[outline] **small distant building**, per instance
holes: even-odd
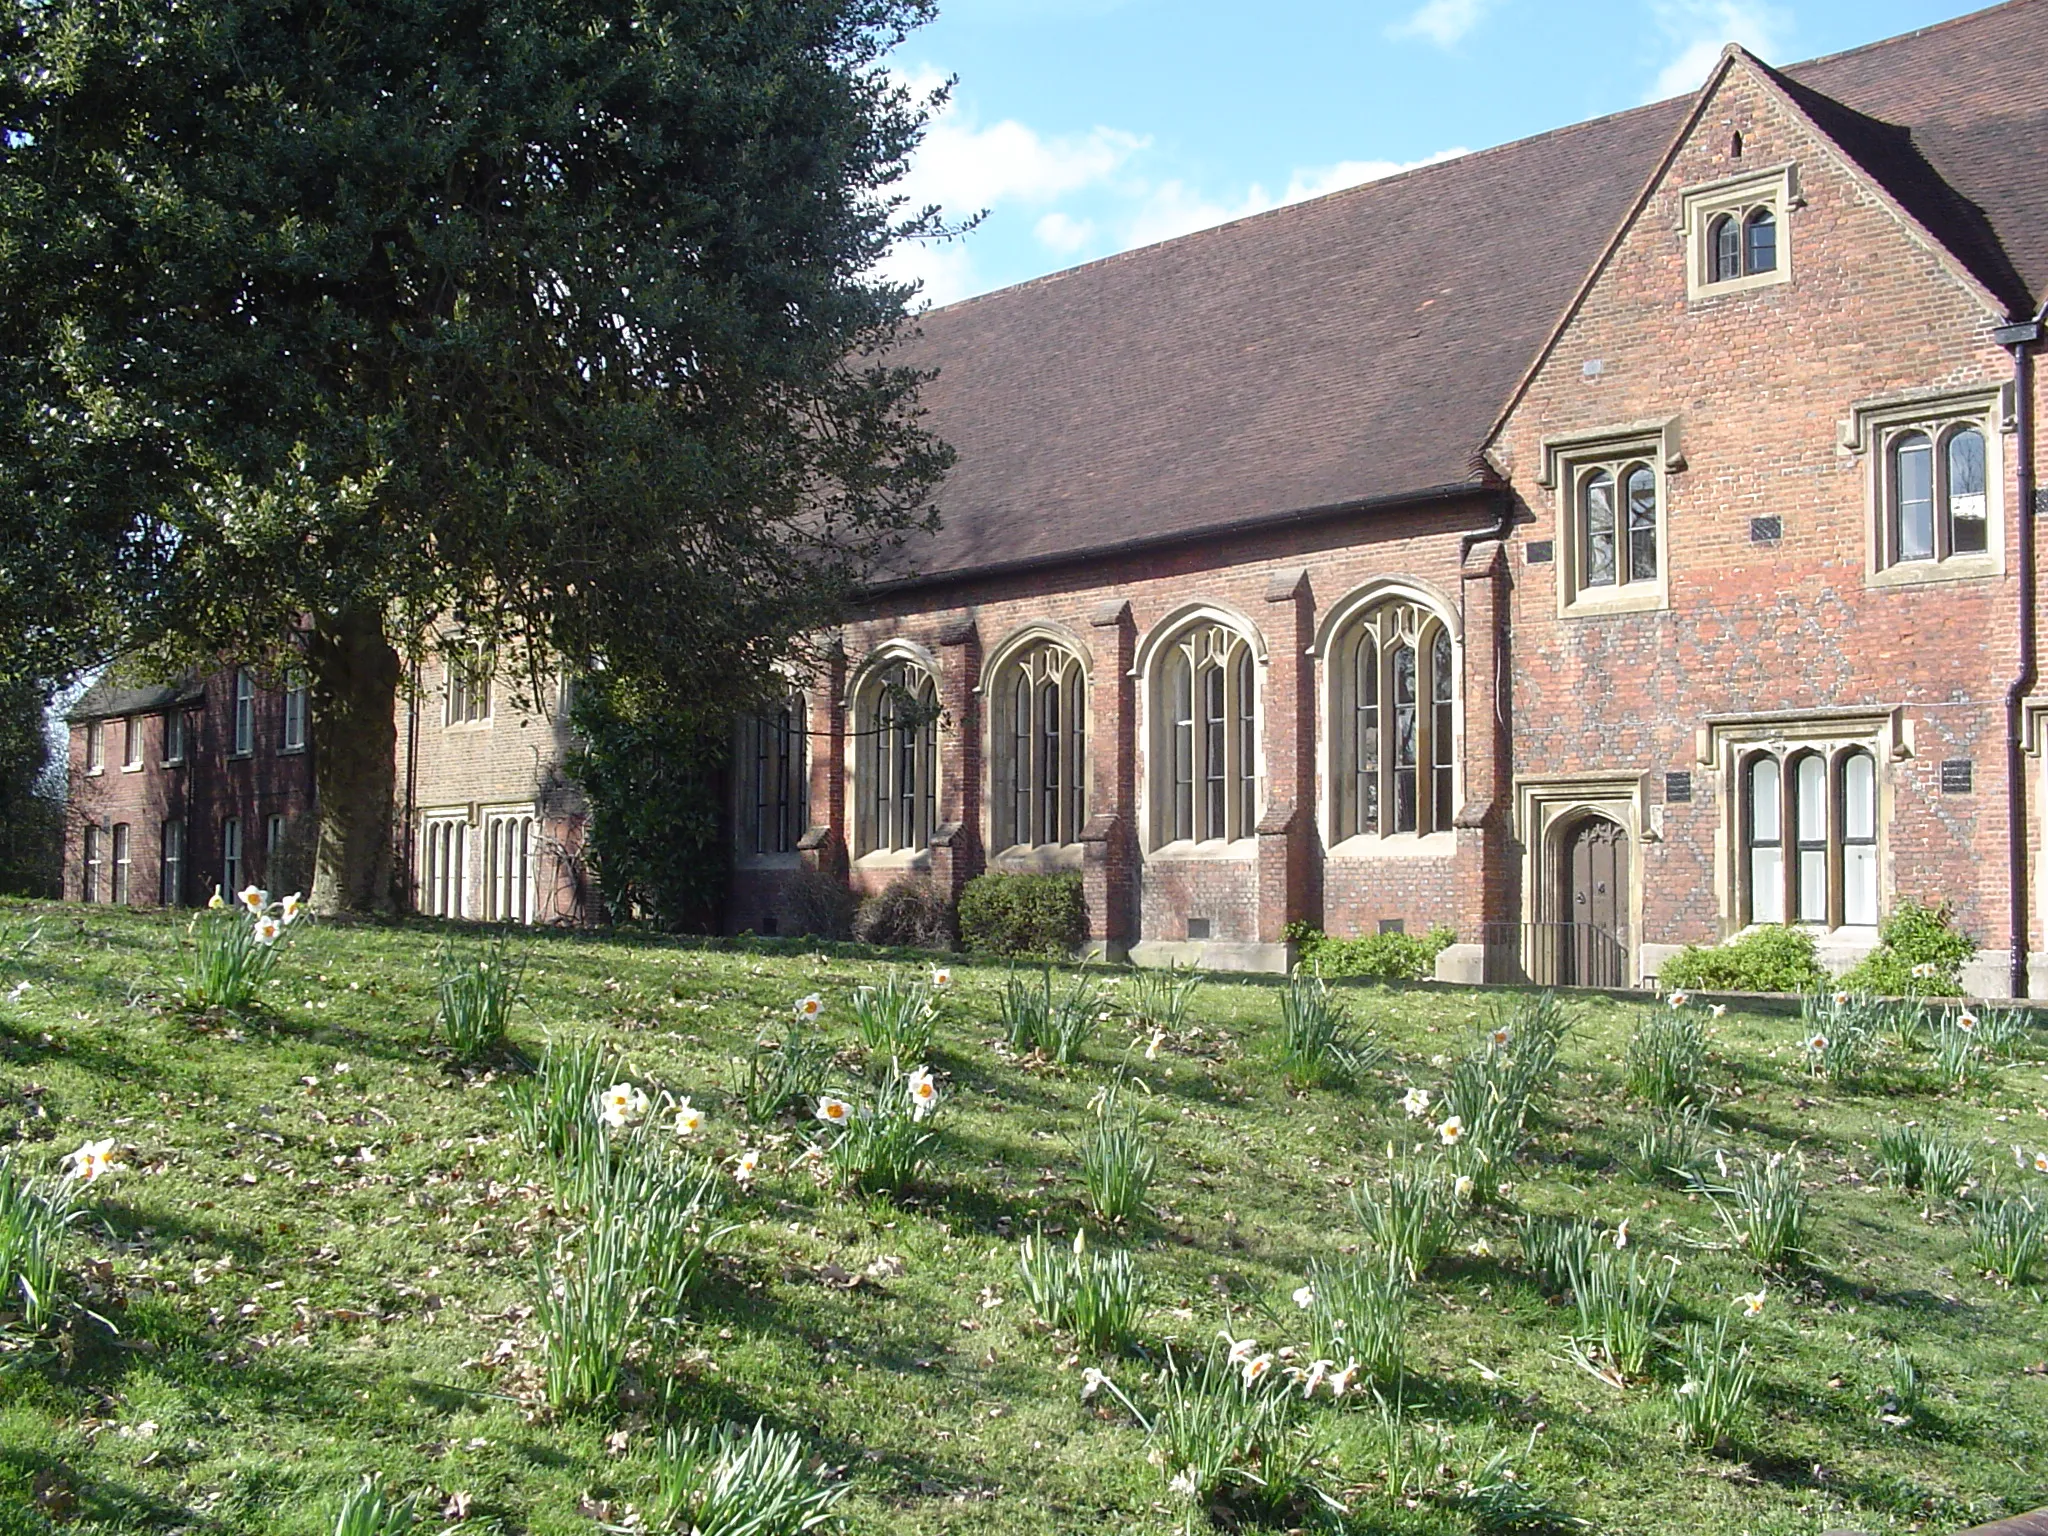
[[[103,682],[89,690],[68,715],[70,799],[66,825],[64,893],[68,899],[138,906],[199,904],[217,888],[230,893],[254,882],[275,892],[306,888],[311,879],[314,832],[313,724],[306,688],[264,682],[252,668],[234,667],[168,685],[128,686]]]
[[[567,683],[554,678],[520,681],[503,673],[478,649],[452,643],[422,661],[399,705],[397,759],[402,886],[414,910],[424,915],[504,923],[569,923],[589,920],[593,901],[584,861],[585,799],[563,770],[570,750]]]

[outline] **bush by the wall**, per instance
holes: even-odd
[[[1813,936],[1805,930],[1780,924],[1761,925],[1725,945],[1689,945],[1659,967],[1658,981],[1668,989],[1715,991],[1803,993],[1823,983],[1827,975],[1817,961]]]
[[[956,913],[944,890],[930,876],[915,876],[896,881],[862,903],[853,919],[853,936],[861,942],[885,946],[949,950],[955,945]]]
[[[973,879],[963,890],[959,905],[959,934],[967,950],[1012,956],[1063,959],[1076,951],[1088,935],[1081,877],[1076,874],[1034,874],[990,872]]]
[[[1860,994],[1886,996],[1962,996],[1961,967],[1975,951],[1974,939],[1954,927],[1952,910],[1945,901],[1929,907],[1909,898],[1900,901],[1881,926],[1879,947],[1841,977],[1841,987]]]
[[[791,875],[783,886],[780,904],[790,934],[830,940],[851,939],[859,900],[843,879],[820,871],[804,868]]]
[[[1432,978],[1437,954],[1456,941],[1455,932],[1446,926],[1434,925],[1423,938],[1399,933],[1377,933],[1349,939],[1333,938],[1308,925],[1290,924],[1287,937],[1297,945],[1299,960],[1326,977],[1352,976],[1392,980],[1418,980]]]

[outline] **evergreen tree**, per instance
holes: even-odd
[[[121,649],[300,663],[312,683],[320,812],[315,905],[368,909],[389,898],[395,696],[404,652],[451,623],[529,676],[558,664],[660,682],[691,710],[776,691],[772,670],[913,527],[949,458],[917,423],[914,372],[887,364],[910,291],[872,276],[893,239],[939,233],[936,211],[907,212],[890,192],[936,101],[912,97],[881,63],[931,0],[214,0],[195,6],[13,0],[0,38],[0,554],[0,638],[49,676]]]

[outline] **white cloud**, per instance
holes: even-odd
[[[1472,32],[1492,6],[1493,0],[1426,0],[1415,12],[1386,29],[1388,37],[1396,39],[1424,38],[1443,48],[1449,48]]]
[[[955,221],[1008,201],[1044,202],[1107,180],[1150,141],[1138,136],[1100,125],[1083,134],[1049,137],[1012,118],[982,127],[970,108],[955,98],[932,122],[903,182],[898,187],[913,209],[936,203]],[[912,91],[927,92],[943,78],[931,71],[905,78]]]
[[[1088,219],[1076,219],[1064,212],[1056,211],[1041,218],[1034,227],[1034,234],[1041,244],[1060,255],[1072,255],[1080,251],[1094,239],[1096,231],[1093,221]]]
[[[1121,249],[1160,241],[1417,168],[1455,158],[1469,152],[1461,147],[1438,151],[1414,161],[1344,161],[1328,167],[1295,169],[1281,194],[1270,194],[1261,183],[1253,183],[1236,203],[1202,197],[1179,180],[1168,181],[1151,188],[1125,228]]]
[[[1646,100],[1656,100],[1697,91],[1712,69],[1724,44],[1735,42],[1766,59],[1783,56],[1796,22],[1788,10],[1761,0],[1658,0],[1653,9],[1658,25],[1679,52],[1660,70]]]
[[[879,266],[880,275],[892,281],[921,283],[919,300],[938,307],[980,292],[987,286],[978,280],[972,254],[960,240],[941,241],[899,241]]]

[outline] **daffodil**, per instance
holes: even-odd
[[[1345,1368],[1331,1375],[1328,1382],[1330,1392],[1333,1397],[1341,1398],[1349,1392],[1360,1371],[1359,1363],[1354,1359],[1349,1361]]]
[[[1400,1104],[1410,1118],[1419,1118],[1428,1112],[1432,1098],[1426,1089],[1411,1086],[1401,1098]]]
[[[1627,1248],[1629,1220],[1625,1218],[1618,1226],[1613,1235],[1614,1247],[1618,1250]]]
[[[941,991],[947,989],[952,983],[952,974],[949,968],[943,967],[933,967],[931,973],[931,986],[934,991]]]
[[[1851,993],[1844,989],[1833,992],[1831,1000],[1836,1009],[1848,1006],[1851,1001]]]
[[[1472,1198],[1475,1187],[1474,1179],[1468,1174],[1460,1174],[1454,1182],[1454,1193],[1459,1202],[1467,1202]]]
[[[2033,1155],[2032,1166],[2036,1172],[2048,1174],[2048,1151],[2038,1151]]]
[[[1685,1007],[1690,1002],[1690,994],[1683,990],[1675,990],[1669,995],[1668,1002],[1670,1007],[1675,1009]]]
[[[615,1128],[625,1127],[645,1116],[650,1105],[646,1093],[634,1085],[622,1082],[613,1085],[601,1094],[599,1100],[599,1118],[605,1125]]]
[[[1727,1005],[1722,1003],[1711,1004],[1709,1010],[1711,1017],[1718,1020],[1724,1016],[1727,1010]]]
[[[1165,1033],[1163,1029],[1155,1029],[1152,1034],[1144,1052],[1145,1059],[1149,1061],[1156,1061],[1165,1038]]]
[[[19,980],[8,992],[9,1002],[18,1004],[31,988],[31,983],[26,980]]]
[[[1472,1257],[1482,1259],[1488,1259],[1492,1257],[1492,1249],[1488,1240],[1482,1237],[1473,1241],[1468,1247],[1467,1252]]]
[[[1306,1309],[1313,1305],[1315,1298],[1315,1291],[1311,1285],[1303,1285],[1292,1292],[1292,1299],[1298,1308]]]
[[[754,1149],[746,1149],[733,1159],[733,1170],[735,1181],[744,1186],[750,1183],[757,1174],[760,1157],[759,1151]]]
[[[1227,1363],[1232,1367],[1240,1366],[1252,1358],[1259,1350],[1255,1339],[1247,1338],[1240,1340],[1232,1340],[1230,1349],[1227,1356]]]
[[[1302,1397],[1310,1398],[1334,1367],[1334,1362],[1324,1359],[1316,1359],[1298,1376],[1302,1383]]]
[[[1244,1383],[1247,1388],[1252,1387],[1265,1378],[1273,1369],[1274,1357],[1270,1352],[1254,1356],[1244,1361],[1242,1367]]]
[[[813,993],[797,1000],[793,1007],[794,1016],[807,1021],[814,1020],[822,1013],[823,1003],[819,994]]]
[[[853,1107],[846,1101],[833,1095],[823,1095],[818,1101],[815,1111],[815,1118],[829,1125],[842,1126],[850,1121]]]
[[[252,937],[257,944],[267,946],[275,942],[282,932],[282,924],[277,918],[266,915],[258,918],[253,926]]]
[[[238,893],[237,901],[252,914],[261,913],[269,903],[268,893],[252,884]]]
[[[1817,1032],[1804,1043],[1807,1051],[1816,1055],[1826,1052],[1830,1042],[1824,1033]]]
[[[1500,1026],[1491,1031],[1490,1042],[1496,1048],[1505,1047],[1510,1038],[1511,1032],[1508,1026]]]
[[[1956,1017],[1956,1027],[1963,1032],[1969,1033],[1974,1031],[1978,1023],[1976,1016],[1965,1010]]]
[[[703,1127],[704,1115],[702,1110],[694,1106],[688,1097],[678,1100],[675,1111],[674,1128],[675,1134],[682,1137],[694,1136]]]
[[[1753,1293],[1742,1294],[1737,1298],[1743,1307],[1746,1316],[1753,1317],[1760,1315],[1764,1309],[1768,1294],[1764,1289]]]
[[[1461,1116],[1453,1115],[1446,1118],[1437,1128],[1440,1141],[1444,1146],[1456,1146],[1463,1137],[1465,1128]]]
[[[1171,1493],[1193,1500],[1200,1494],[1200,1482],[1198,1470],[1194,1466],[1190,1466],[1169,1480],[1168,1488]]]
[[[226,905],[221,890],[217,885],[207,903],[209,910],[222,910]]]
[[[1081,1397],[1084,1402],[1091,1399],[1098,1393],[1107,1380],[1105,1374],[1098,1368],[1090,1367],[1084,1370]]]
[[[936,1085],[930,1072],[925,1066],[919,1066],[907,1075],[906,1081],[914,1118],[921,1119],[935,1107],[938,1099]]]
[[[89,1141],[63,1159],[62,1166],[66,1169],[66,1178],[75,1178],[84,1183],[90,1183],[114,1168],[113,1156],[114,1140],[110,1138],[96,1141]]]
[[[282,921],[288,925],[294,921],[304,907],[304,898],[301,893],[295,892],[284,897],[279,904]]]

